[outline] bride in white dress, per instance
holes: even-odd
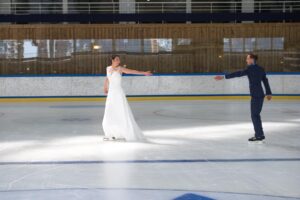
[[[114,140],[137,141],[144,141],[145,137],[137,124],[127,101],[126,97],[121,85],[122,77],[122,73],[129,74],[133,74],[149,76],[153,74],[149,71],[146,72],[129,69],[119,66],[120,62],[120,57],[116,55],[112,57],[112,65],[107,67],[107,76],[105,80],[104,87],[104,93],[107,94],[103,123],[102,123],[105,135],[104,140]]]

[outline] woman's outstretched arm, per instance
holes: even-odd
[[[106,76],[104,83],[104,93],[107,94],[108,93],[109,85],[109,81],[107,77]]]
[[[150,76],[152,75],[151,71],[140,71],[126,68],[122,67],[121,69],[123,73],[128,74],[132,74],[141,75]]]

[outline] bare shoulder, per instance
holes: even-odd
[[[119,66],[118,69],[120,72],[123,72],[127,69],[125,67]]]

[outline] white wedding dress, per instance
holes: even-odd
[[[107,138],[125,139],[127,141],[144,141],[145,139],[143,134],[136,122],[133,115],[128,103],[127,99],[121,85],[122,81],[121,67],[114,69],[110,66],[107,69],[107,77],[109,81],[109,88],[106,101],[104,116],[102,125],[104,130],[105,136]]]

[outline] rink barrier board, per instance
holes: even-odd
[[[139,94],[135,95],[131,94],[127,95],[129,101],[139,101],[172,100],[244,100],[249,99],[249,94],[240,93],[234,94],[223,94],[196,94],[178,94]],[[71,95],[63,95],[65,94],[55,96],[50,94],[51,95],[40,96],[34,95],[30,96],[24,95],[17,96],[13,95],[5,96],[6,95],[0,96],[0,102],[48,102],[71,101],[105,101],[105,96],[102,94],[90,96],[91,95],[79,95],[75,96]],[[61,74],[55,75],[51,74],[49,75],[0,75],[0,81],[2,77],[3,79],[12,77],[19,78],[17,77],[24,78],[55,77],[105,77],[105,74],[96,74],[92,75],[88,74]],[[296,93],[278,93],[273,95],[273,100],[300,100],[300,95],[297,90]],[[194,73],[184,74],[182,73],[174,74],[154,74],[154,76],[205,76],[224,75],[224,73]],[[300,72],[269,72],[268,75],[300,75]],[[138,75],[123,75],[126,76],[140,76]]]
[[[127,96],[129,101],[165,101],[186,100],[249,100],[251,96],[247,95],[160,95],[156,96]],[[80,101],[85,102],[102,102],[106,100],[106,96],[91,96],[69,97],[32,97],[0,97],[0,102],[3,103],[26,102],[72,102],[72,101],[76,102]],[[274,94],[272,100],[291,100],[300,101],[300,94],[284,95],[278,95]]]

